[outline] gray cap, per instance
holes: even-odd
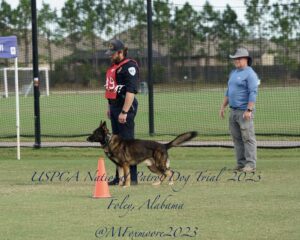
[[[104,53],[107,55],[111,55],[118,51],[123,50],[125,48],[124,44],[121,40],[115,39],[114,39],[110,41],[109,46],[109,50],[108,50]]]
[[[248,65],[251,66],[252,64],[252,59],[249,55],[249,53],[247,49],[242,47],[237,49],[236,50],[236,51],[234,55],[229,55],[229,58],[234,59],[245,57],[248,58]]]

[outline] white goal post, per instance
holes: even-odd
[[[7,72],[10,71],[15,71],[15,68],[9,67],[5,68],[2,68],[1,71],[3,71],[4,90],[4,97],[7,98],[8,98],[9,94],[8,83],[8,76]],[[49,96],[50,93],[49,88],[49,69],[45,67],[40,67],[39,70],[40,72],[43,71],[45,72],[45,86],[46,96]],[[21,67],[17,68],[17,71],[32,71],[32,68],[28,67]],[[33,86],[33,82],[31,82],[29,87],[31,87],[27,90],[26,91],[25,96],[27,96],[29,91],[30,91]]]

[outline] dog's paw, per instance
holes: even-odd
[[[161,185],[161,181],[157,181],[152,183],[153,186],[157,186]]]

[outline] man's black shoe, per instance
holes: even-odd
[[[118,185],[119,183],[119,179],[116,178],[114,179],[113,180],[108,182],[108,185]]]
[[[136,181],[132,181],[131,179],[131,185],[138,185],[138,182]]]

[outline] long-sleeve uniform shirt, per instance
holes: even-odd
[[[228,87],[225,94],[228,98],[230,107],[235,109],[246,110],[247,108],[248,102],[256,102],[256,95],[257,97],[259,79],[258,79],[257,75],[252,68],[248,66],[248,67],[241,69],[237,69],[233,70],[230,74],[228,83]]]

